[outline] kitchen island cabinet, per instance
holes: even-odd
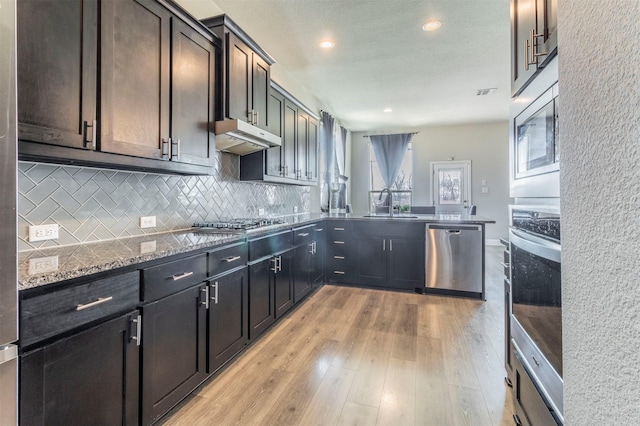
[[[189,174],[211,174],[215,152],[213,131],[208,127],[213,120],[215,108],[215,37],[178,12],[154,0],[129,0],[112,2],[72,1],[43,3],[39,1],[27,0],[18,4],[18,54],[19,158],[24,160],[136,170],[143,170]]]

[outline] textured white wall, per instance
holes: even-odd
[[[458,160],[472,160],[472,202],[477,205],[479,215],[496,220],[496,224],[486,225],[487,239],[497,239],[508,236],[508,212],[507,207],[510,202],[509,193],[508,160],[508,121],[491,123],[481,123],[446,126],[434,126],[383,133],[399,133],[410,131],[418,132],[412,139],[414,152],[413,203],[417,205],[431,205],[430,194],[431,181],[430,168],[430,161],[446,161],[450,156]],[[361,213],[368,211],[369,169],[369,153],[368,148],[369,138],[364,137],[365,133],[354,133],[352,141],[352,194],[351,198],[355,211]],[[481,193],[481,180],[487,180],[488,193]]]
[[[640,425],[640,120],[640,0],[559,0],[559,60],[561,156],[561,189],[563,268],[563,325],[565,394],[564,399],[566,423],[570,425]]]

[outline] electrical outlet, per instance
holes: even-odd
[[[29,275],[41,274],[56,271],[58,270],[58,256],[48,256],[50,257],[45,257],[29,259],[28,271]]]
[[[296,213],[298,212],[298,206],[294,206],[293,208],[293,212]]]
[[[55,239],[59,238],[59,224],[47,224],[45,225],[39,225],[29,226],[29,241],[32,242]]]
[[[140,228],[144,229],[145,228],[151,228],[156,227],[156,216],[148,216],[144,217],[140,217]]]
[[[140,249],[139,247],[140,254],[143,254],[152,253],[156,251],[156,240],[151,240],[153,241],[149,241],[141,242],[140,245]]]
[[[481,182],[482,186],[486,186],[487,184],[487,180],[485,179],[484,178]]]
[[[265,209],[263,208],[259,208],[258,213],[259,216],[264,216],[265,214]]]
[[[481,192],[484,193],[489,193],[489,188],[487,187],[482,187]]]

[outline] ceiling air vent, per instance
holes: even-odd
[[[476,95],[478,96],[482,96],[494,94],[497,92],[497,88],[488,88],[484,89],[478,89]]]

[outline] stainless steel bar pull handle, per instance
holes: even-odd
[[[278,257],[273,257],[271,260],[272,263],[273,261],[273,268],[270,268],[270,270],[277,274],[278,270]]]
[[[346,258],[343,256],[339,256],[335,255],[334,258],[334,259],[338,259],[343,260]]]
[[[345,274],[345,272],[336,270],[335,272],[334,270],[334,274],[338,274],[343,275]]]
[[[335,244],[344,244],[344,241],[334,241]]]
[[[96,301],[85,304],[78,304],[76,307],[76,311],[80,311],[102,304],[110,301],[114,298],[111,296],[104,298],[98,298]]]
[[[230,256],[222,260],[228,263],[236,261],[240,259],[242,257],[240,256]]]
[[[131,340],[135,340],[136,342],[136,346],[140,346],[142,341],[142,317],[139,313],[136,318],[135,316],[132,320],[136,327],[136,334],[133,336],[131,336]]]
[[[204,293],[203,299],[204,300],[200,303],[205,306],[205,309],[209,309],[209,286],[206,286],[200,291]]]
[[[282,270],[282,256],[278,256],[278,271],[281,272]]]
[[[194,274],[195,273],[191,271],[189,272],[185,272],[179,275],[173,275],[172,278],[175,281],[181,280]]]
[[[323,228],[315,228],[315,231],[318,232],[322,232],[323,230]]]
[[[386,241],[387,240],[383,239],[383,251],[387,250],[386,249]]]
[[[446,233],[449,234],[459,234],[462,232],[459,230],[446,230]]]
[[[393,251],[393,243],[391,238],[390,241],[390,251]]]
[[[501,265],[505,268],[509,268],[510,266],[510,264],[509,263],[501,262]]]
[[[218,281],[215,281],[213,285],[213,291],[214,293],[211,299],[214,303],[214,304],[218,304],[219,294],[218,290],[219,286],[219,285]]]
[[[308,233],[301,233],[299,234],[298,235],[298,236],[303,237],[307,236],[310,234]]]
[[[337,231],[344,231],[344,228],[342,227],[334,227],[334,230]]]

